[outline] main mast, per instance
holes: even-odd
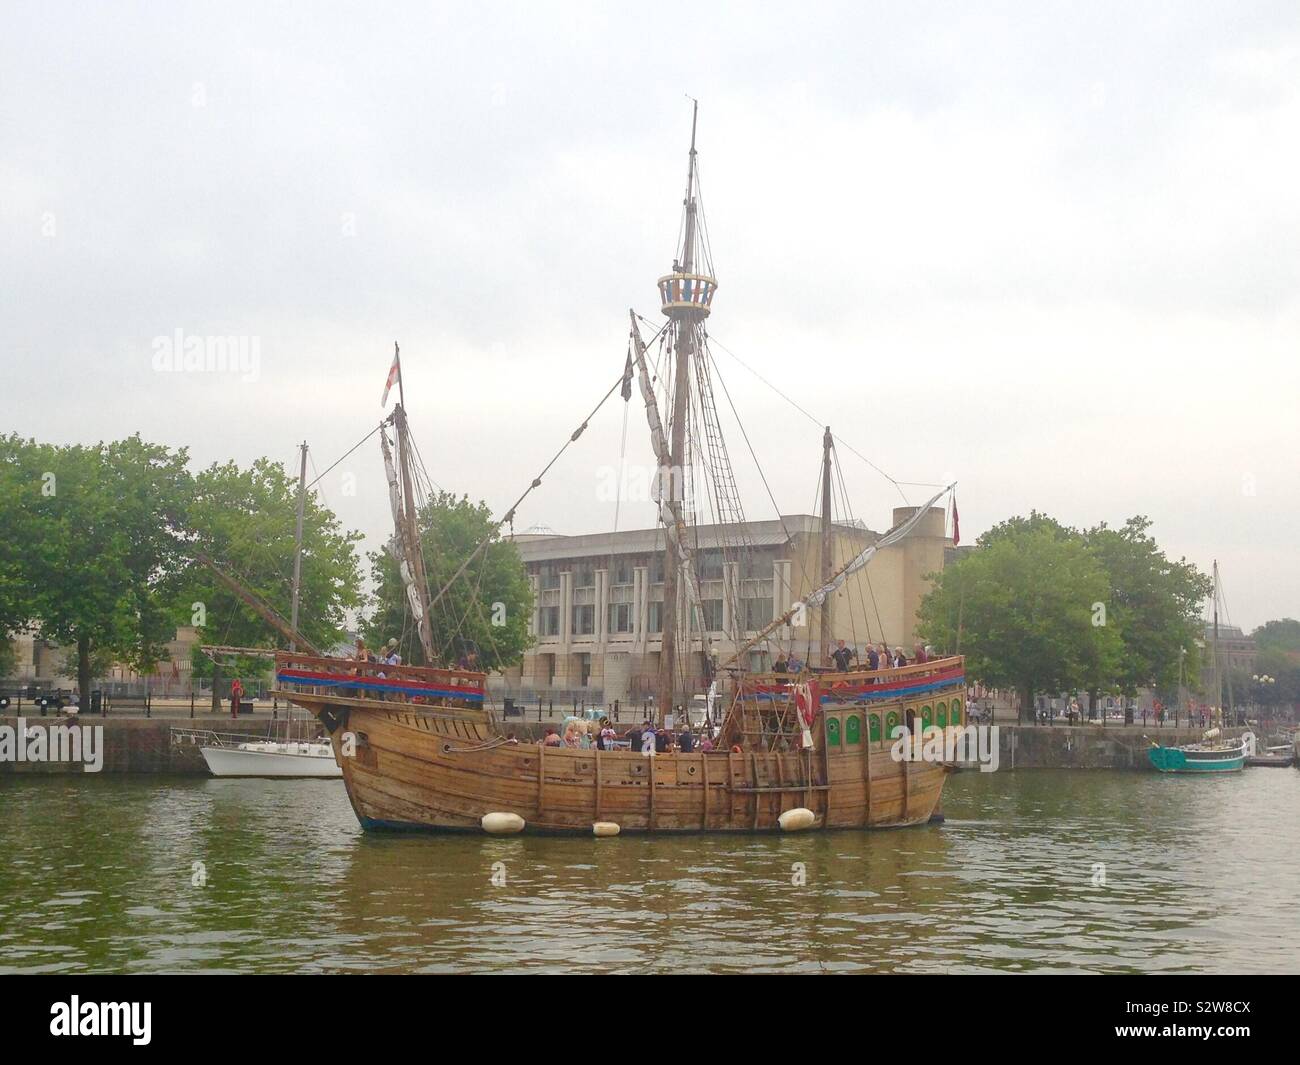
[[[675,354],[673,403],[670,413],[669,441],[670,469],[660,468],[659,487],[676,519],[681,520],[684,489],[685,442],[689,411],[691,369],[698,351],[703,320],[708,316],[717,281],[707,273],[697,273],[698,207],[695,139],[699,102],[694,103],[682,243],[671,273],[658,279],[662,311],[670,320],[669,333]],[[658,683],[658,709],[661,718],[672,711],[678,680],[677,616],[681,559],[669,543],[664,555],[664,597],[662,609],[662,646]]]
[[[821,540],[821,568],[820,577],[822,586],[830,581],[833,569],[832,546],[831,483],[831,471],[833,437],[828,425],[823,438]],[[833,595],[827,595],[823,601],[820,610],[820,637],[821,665],[830,665],[832,635]]]

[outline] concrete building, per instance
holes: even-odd
[[[1255,670],[1257,652],[1256,641],[1252,636],[1245,634],[1241,628],[1220,623],[1218,637],[1219,655],[1223,668],[1249,673]],[[1213,644],[1213,625],[1207,626],[1205,636],[1207,649]]]
[[[536,641],[520,665],[490,680],[497,694],[535,700],[638,703],[653,696],[662,644],[664,536],[661,528],[568,537],[547,531],[518,534],[514,539],[527,568],[535,599],[530,630]],[[699,526],[696,553],[705,626],[720,663],[737,650],[734,635],[739,627],[742,643],[820,585],[820,520],[812,515],[793,516],[746,523],[740,536],[733,527]],[[909,537],[881,551],[865,569],[849,579],[834,597],[833,639],[842,638],[860,650],[868,640],[902,646],[911,657],[916,609],[929,587],[928,575],[943,569],[946,546],[944,510],[932,507]],[[767,669],[775,654],[792,649],[815,665],[820,657],[819,610],[775,631],[766,643],[750,652],[750,669]],[[881,535],[859,525],[835,524],[832,535],[833,568],[838,568]],[[678,695],[685,698],[706,688],[698,627],[692,631],[691,653],[680,658],[683,676]],[[914,514],[913,507],[893,511],[894,526]],[[684,589],[677,614],[686,617]]]
[[[15,661],[10,676],[4,679],[13,684],[39,684],[73,691],[77,686],[75,646],[60,646],[42,640],[30,632],[18,634],[11,642]],[[95,678],[96,682],[137,683],[147,680],[153,688],[163,693],[188,692],[191,684],[192,667],[191,652],[198,639],[197,630],[190,625],[177,628],[175,638],[165,644],[166,656],[147,677],[143,677],[130,667],[116,662],[106,674]]]

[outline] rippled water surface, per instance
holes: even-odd
[[[1300,771],[1256,769],[1213,779],[1124,772],[1038,771],[957,774],[945,789],[946,824],[891,832],[741,837],[713,836],[595,839],[366,835],[360,831],[339,781],[168,780],[120,777],[0,778],[0,972],[137,971],[1032,971],[1300,971]]]

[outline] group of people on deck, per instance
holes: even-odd
[[[543,737],[537,742],[539,746],[607,750],[622,749],[645,753],[691,753],[697,751],[708,753],[714,750],[713,740],[707,733],[697,736],[689,724],[678,730],[657,727],[648,719],[620,736],[607,719],[602,721],[599,728],[589,727],[594,724],[572,718],[565,725],[563,735],[553,726],[548,726]],[[508,743],[518,743],[512,732],[507,739]]]
[[[819,669],[815,667],[810,672],[848,672],[853,668],[851,663],[858,662],[857,669],[865,671],[904,667],[913,664],[924,664],[937,658],[932,646],[916,642],[910,661],[900,646],[891,649],[883,642],[876,644],[867,644],[864,653],[860,656],[856,648],[847,645],[845,640],[840,639],[830,655],[830,663]],[[773,672],[779,674],[799,674],[810,670],[793,650],[787,655],[781,653],[773,667]]]

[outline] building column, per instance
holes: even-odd
[[[609,572],[605,569],[597,569],[595,573],[596,588],[595,599],[595,635],[597,646],[603,649],[608,639]]]
[[[792,592],[790,582],[791,564],[790,560],[775,560],[773,564],[774,614],[778,618],[793,606]],[[778,627],[777,638],[784,641],[789,641],[792,637],[792,628],[788,625]]]
[[[647,639],[649,583],[648,566],[634,568],[633,638],[635,650],[644,651]]]
[[[569,653],[572,636],[572,572],[565,572],[561,575],[561,600],[560,639],[562,653]]]

